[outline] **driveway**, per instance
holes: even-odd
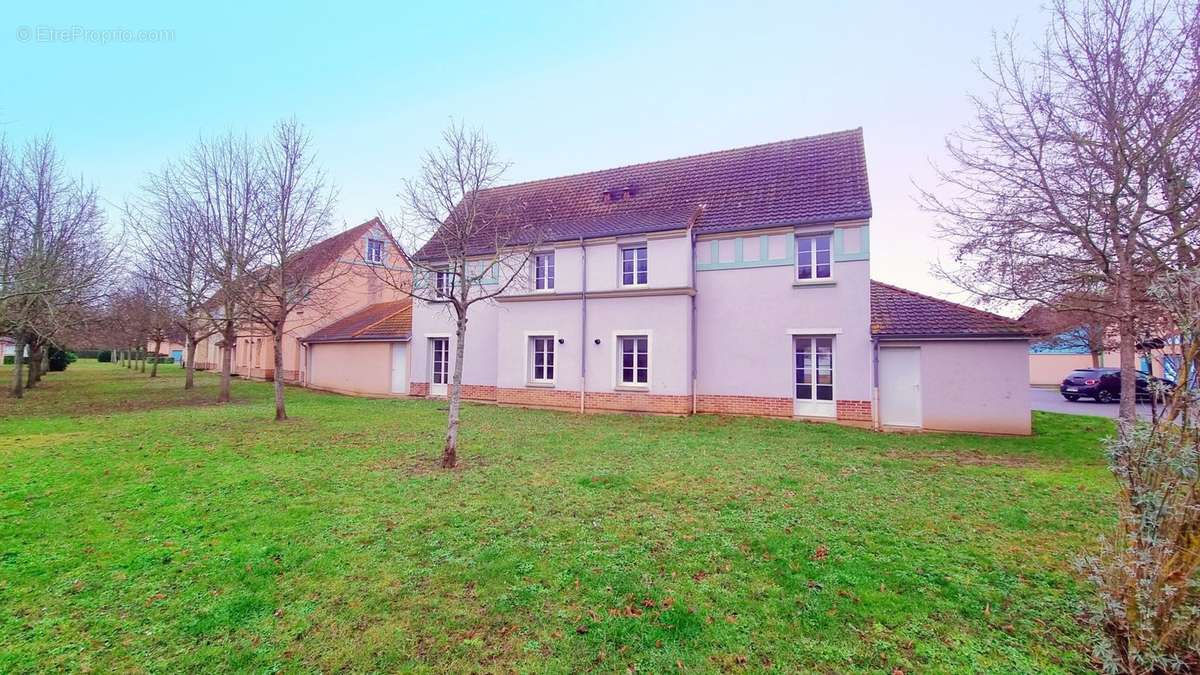
[[[1118,417],[1119,405],[1115,402],[1107,404],[1099,403],[1089,399],[1081,399],[1075,402],[1066,401],[1057,390],[1031,388],[1031,406],[1034,410],[1077,415],[1103,416],[1111,418]],[[1138,417],[1148,419],[1150,415],[1150,406],[1146,404],[1137,404]]]

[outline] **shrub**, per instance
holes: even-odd
[[[3,357],[3,365],[13,365],[15,362],[15,355],[7,355]]]
[[[49,367],[49,371],[54,372],[60,372],[65,370],[70,363],[78,359],[74,353],[50,346],[48,355]]]
[[[98,362],[103,363],[112,363],[112,354],[111,350],[102,350],[97,353],[96,358]]]
[[[1098,598],[1085,617],[1097,632],[1094,653],[1106,673],[1137,673],[1200,672],[1200,431],[1200,392],[1184,386],[1168,389],[1155,382],[1151,421],[1121,426],[1117,437],[1106,442],[1106,455],[1118,485],[1117,499],[1118,525],[1113,535],[1101,538],[1099,552],[1081,559],[1081,566],[1096,589]],[[1179,383],[1191,382],[1190,372],[1200,356],[1200,271],[1190,271],[1162,277],[1151,291],[1160,307],[1169,314],[1178,328],[1179,374]],[[1155,402],[1165,400],[1161,409]]]

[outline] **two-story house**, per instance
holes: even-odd
[[[279,374],[285,382],[355,394],[380,394],[405,393],[408,374],[403,375],[404,388],[394,387],[390,375],[382,381],[357,376],[356,366],[368,362],[371,375],[393,358],[399,362],[385,372],[398,368],[407,373],[410,301],[401,288],[411,278],[406,256],[380,219],[374,219],[328,238],[297,254],[292,264],[312,276],[325,275],[319,284],[315,282],[311,300],[293,309],[286,324],[283,348],[284,371]],[[268,380],[275,378],[273,341],[268,329],[249,320],[240,325],[232,356],[234,374],[251,379]],[[202,369],[220,369],[224,344],[217,334],[198,343],[196,365]]]
[[[503,296],[472,307],[465,349],[463,398],[510,404],[570,409],[672,413],[729,413],[826,420],[861,425],[1016,433],[1030,432],[1025,333],[1019,324],[999,316],[873,282],[870,277],[871,204],[861,129],[500,187],[487,191],[497,203],[524,205],[508,224],[499,216],[495,227],[534,226],[542,243]],[[454,352],[453,319],[442,305],[416,301],[412,311],[411,394],[445,396]],[[436,247],[427,246],[416,255],[429,262],[436,258]],[[986,363],[990,377],[981,383],[977,372]]]

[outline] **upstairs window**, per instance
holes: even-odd
[[[797,280],[801,281],[831,278],[831,234],[822,234],[821,235],[796,237],[796,258]]]
[[[535,290],[542,291],[553,290],[555,286],[554,276],[555,272],[555,260],[553,252],[535,254],[533,263],[534,271],[534,286]]]
[[[552,384],[555,379],[555,341],[553,336],[535,336],[530,338],[530,361],[531,365],[530,382],[540,384]]]
[[[623,286],[635,286],[648,284],[647,248],[645,244],[623,247],[621,251],[621,282]]]
[[[367,263],[379,264],[383,262],[383,240],[368,239],[365,258]]]
[[[438,296],[443,297],[448,297],[452,295],[454,290],[454,277],[453,273],[447,270],[439,270],[435,272],[435,291]]]

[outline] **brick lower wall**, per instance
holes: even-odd
[[[644,392],[586,392],[585,397],[585,408],[593,410],[602,410],[675,414],[689,414],[691,409],[691,397],[687,395],[667,395]]]
[[[697,412],[703,413],[737,415],[777,417],[792,417],[794,413],[794,404],[792,399],[788,398],[702,394],[697,396]]]
[[[569,409],[579,409],[579,392],[575,390],[563,390],[551,388],[531,388],[497,388],[497,394],[496,401],[501,404],[540,407],[545,407]]]
[[[856,422],[873,422],[871,401],[853,400],[838,400],[836,403],[836,416],[838,420]]]
[[[424,382],[409,382],[409,394],[413,396],[424,396],[428,395],[429,388],[429,384]]]

